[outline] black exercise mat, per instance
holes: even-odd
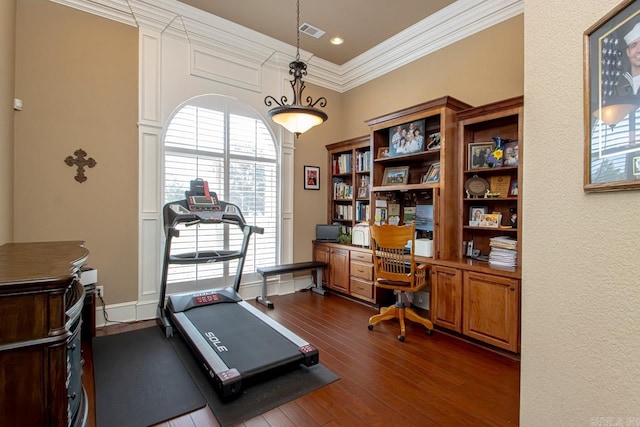
[[[340,378],[322,365],[307,367],[302,365],[294,367],[285,367],[263,376],[252,377],[250,383],[242,391],[238,397],[230,401],[224,402],[219,397],[203,369],[199,364],[182,338],[177,334],[170,340],[200,389],[208,405],[222,427],[232,426],[248,420],[335,381]]]
[[[93,338],[93,351],[96,403],[96,411],[97,427],[123,426],[148,426],[199,409],[205,405],[205,400],[176,352],[159,327],[152,327],[129,332]]]

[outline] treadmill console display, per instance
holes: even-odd
[[[220,210],[220,204],[217,197],[216,193],[211,192],[208,197],[206,196],[193,195],[188,197],[188,206],[190,211],[216,211]]]
[[[223,299],[222,298],[219,294],[210,294],[206,295],[202,295],[194,296],[193,298],[193,302],[197,305],[206,305],[214,303],[219,302]]]

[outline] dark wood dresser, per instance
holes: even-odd
[[[89,253],[81,241],[63,242],[11,243],[0,246],[0,425],[13,426],[83,426],[87,421],[87,398],[82,386],[81,323],[81,315],[85,293],[83,286],[78,281],[80,267],[86,262]]]

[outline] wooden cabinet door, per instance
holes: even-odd
[[[472,272],[464,272],[464,316],[463,333],[468,336],[510,351],[518,352],[520,281],[515,279]]]
[[[314,243],[313,246],[313,260],[327,263],[328,265],[324,270],[322,277],[322,286],[328,286],[331,268],[330,259],[330,249],[328,246]],[[315,277],[316,273],[314,269],[313,273],[314,277],[314,280],[317,284],[317,280]]]
[[[433,294],[432,299],[432,321],[438,325],[457,332],[462,332],[462,271],[457,269],[437,266],[432,268],[432,290]]]
[[[330,288],[332,288],[347,293],[349,292],[350,266],[349,250],[347,249],[332,248],[330,255],[331,272],[330,277]]]

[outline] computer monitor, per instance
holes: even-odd
[[[335,225],[318,224],[316,227],[316,241],[331,242],[338,242],[338,238],[340,234],[340,230],[341,226],[339,225]]]

